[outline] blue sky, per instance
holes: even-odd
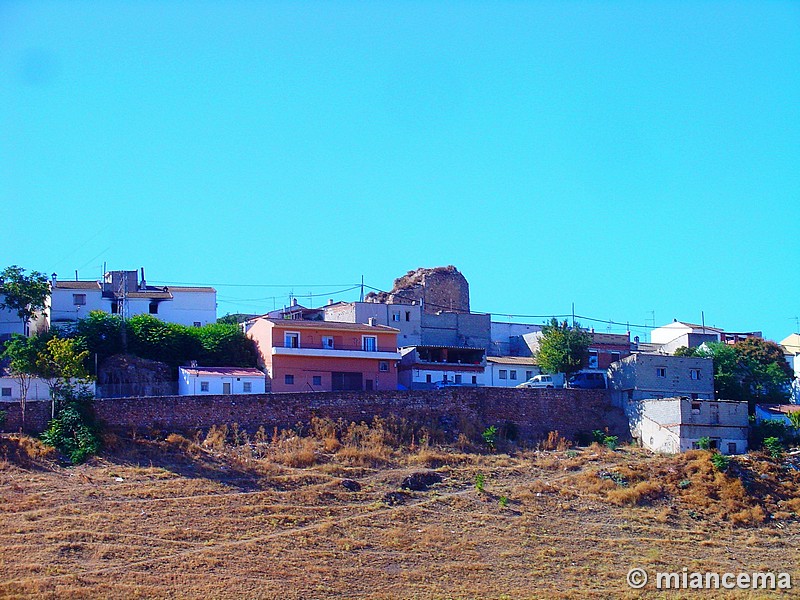
[[[544,315],[570,312],[639,325],[685,319],[737,330],[760,329],[777,340],[796,330],[800,293],[800,3],[794,2],[85,2],[0,2],[0,219],[4,226],[0,265],[16,264],[69,278],[98,278],[104,261],[112,269],[145,267],[150,281],[213,283],[219,291],[219,312],[258,312],[284,304],[290,293],[355,300],[357,291],[331,294],[361,280],[386,290],[395,278],[416,267],[455,264],[470,281],[473,309],[504,314]]]

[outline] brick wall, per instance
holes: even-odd
[[[228,396],[182,396],[112,399],[96,399],[93,404],[97,416],[108,428],[125,430],[153,428],[170,431],[181,431],[237,422],[241,428],[253,431],[263,425],[269,432],[274,427],[290,427],[310,421],[313,415],[349,421],[371,421],[374,416],[400,416],[421,424],[430,424],[456,435],[465,424],[477,430],[492,425],[513,424],[521,440],[535,440],[545,437],[549,431],[558,430],[563,436],[572,438],[597,428],[606,428],[623,439],[628,439],[627,421],[620,409],[612,407],[605,390],[542,389],[453,388],[443,390],[298,393]],[[31,405],[44,403],[29,403],[28,425],[31,430],[42,429],[48,413],[40,407],[31,410]],[[13,432],[19,428],[18,406],[10,407],[4,430]]]

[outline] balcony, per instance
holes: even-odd
[[[300,348],[272,347],[271,355],[292,356],[301,356],[323,358],[340,358],[363,359],[394,360],[400,360],[400,354],[396,351],[371,351],[339,349],[311,348]]]

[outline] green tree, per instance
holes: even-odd
[[[15,312],[24,324],[36,319],[39,312],[45,309],[50,291],[47,276],[37,271],[32,271],[27,275],[24,269],[16,265],[11,265],[0,272],[0,309],[7,309]]]
[[[711,358],[713,362],[715,396],[720,399],[742,400],[742,394],[739,361],[739,356],[734,346],[719,342],[705,343],[702,347],[695,349],[695,356]]]
[[[749,401],[751,405],[764,402],[775,403],[787,402],[790,395],[790,386],[794,376],[791,368],[786,361],[781,347],[774,342],[757,338],[748,338],[735,344],[734,347],[739,358],[739,372],[743,398]]]
[[[549,323],[543,326],[536,358],[538,366],[546,373],[563,373],[567,376],[580,370],[588,359],[588,349],[592,341],[592,337],[588,332],[581,330],[578,322],[571,328],[566,320],[560,323],[554,317]]]
[[[36,363],[36,374],[44,380],[50,389],[52,402],[52,417],[56,415],[64,397],[73,392],[76,385],[79,387],[90,380],[84,366],[89,354],[87,350],[82,349],[82,345],[79,340],[67,338],[52,337],[38,353]]]
[[[31,381],[37,375],[37,359],[42,346],[42,340],[37,337],[27,337],[16,334],[6,345],[1,358],[8,360],[8,369],[11,375],[18,383],[20,390],[21,424],[23,431],[25,427],[27,396]]]
[[[90,359],[96,355],[99,363],[111,356],[125,352],[123,331],[126,325],[121,316],[100,311],[93,311],[85,318],[79,319],[69,332],[69,336],[83,339]]]

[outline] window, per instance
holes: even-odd
[[[86,294],[73,294],[73,304],[77,306],[81,306],[86,305]]]
[[[202,326],[202,323],[197,321],[194,321],[193,324],[194,327],[198,327],[198,328]]]
[[[700,380],[701,376],[700,371],[700,369],[690,369],[690,379],[695,380]]]
[[[692,405],[692,414],[697,415],[699,415],[701,411],[701,404],[698,402],[693,402]]]
[[[611,354],[611,362],[615,362],[619,361],[621,357],[621,353],[617,351],[612,351]]]
[[[511,380],[517,380],[517,371],[515,370],[510,370],[509,375]]]
[[[1,393],[2,397],[11,397],[12,393],[12,388],[8,387],[3,387]]]
[[[472,376],[472,381],[470,382],[474,385],[477,385],[477,376],[475,375]]]
[[[532,370],[527,370],[526,369],[525,374],[526,381],[531,379],[534,375]]]
[[[597,350],[588,350],[588,368],[598,368],[598,354]]]
[[[209,382],[207,381],[201,381],[200,384],[200,391],[203,392],[208,392],[209,390]]]
[[[667,377],[666,376],[666,368],[664,367],[657,367],[656,370],[656,377],[663,378]]]
[[[448,380],[447,374],[445,373],[443,373],[442,376],[442,380],[443,382],[447,382]]]
[[[334,338],[331,336],[322,336],[321,341],[322,339],[322,347],[325,349],[334,349]]]
[[[409,322],[410,320],[410,315],[411,315],[410,311],[406,311],[405,314],[405,318],[406,322]]]
[[[432,383],[432,378],[431,374],[426,374],[426,383]]]
[[[284,338],[284,346],[287,348],[299,348],[299,342],[300,334],[295,332],[286,332]]]
[[[462,375],[460,374],[456,374],[454,378],[454,382],[457,384],[461,384],[462,382]]]
[[[380,361],[379,366],[379,371],[382,372],[388,372],[389,370],[389,365],[387,361]]]
[[[312,376],[312,385],[315,386],[321,386],[322,384],[322,377],[318,375],[314,375],[316,376]]]
[[[243,392],[246,393],[251,393],[252,391],[252,382],[243,382]]]
[[[736,442],[730,442],[727,444],[728,450],[728,454],[736,454],[737,452],[737,446]]]
[[[363,336],[362,338],[363,350],[367,352],[375,352],[377,349],[377,336]]]
[[[294,383],[294,375],[289,374],[285,374],[284,381],[286,385],[293,385]]]
[[[119,314],[119,303],[117,302],[112,302],[111,305],[111,314]]]
[[[499,373],[498,377],[503,380],[507,379],[507,370],[503,369],[502,369],[498,371],[500,372]]]
[[[149,307],[149,314],[158,314],[158,303],[156,302],[150,302]]]
[[[398,322],[401,320],[399,312],[395,312],[393,313],[392,314],[392,321],[397,322]]]

